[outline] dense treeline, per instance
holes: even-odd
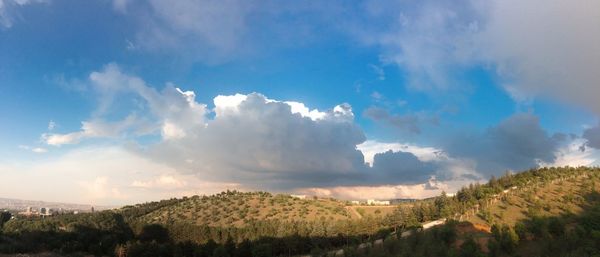
[[[453,198],[444,194],[434,198],[415,202],[411,209],[405,206],[397,208],[392,214],[382,217],[367,216],[358,220],[341,220],[321,219],[308,221],[262,220],[248,219],[243,226],[218,227],[185,222],[180,219],[173,219],[166,223],[154,224],[147,222],[147,214],[185,202],[188,198],[167,200],[125,207],[116,211],[106,211],[88,214],[72,214],[43,218],[19,218],[4,222],[0,236],[0,253],[12,253],[52,251],[64,254],[91,253],[95,255],[122,256],[262,256],[285,256],[310,253],[319,256],[332,249],[344,249],[345,256],[482,256],[482,249],[477,238],[458,235],[453,221],[425,232],[419,232],[402,239],[395,238],[400,232],[417,228],[424,222],[442,218],[455,219],[480,206],[485,206],[489,200],[506,190],[545,184],[557,179],[585,176],[591,181],[600,179],[599,168],[541,168],[513,175],[508,173],[500,178],[492,178],[486,185],[474,184],[462,188]],[[552,253],[579,254],[570,256],[593,256],[600,244],[600,207],[590,208],[581,216],[572,215],[552,218],[532,216],[530,220],[523,221],[512,227],[501,225],[494,226],[488,246],[489,254],[493,256],[511,256],[527,247],[538,249],[539,255],[556,256]],[[592,203],[600,202],[600,198],[591,185],[588,200]],[[362,243],[384,239],[383,243],[373,247],[356,247]],[[227,198],[233,194],[258,194],[253,193],[225,192],[215,197]],[[557,246],[562,248],[553,251],[540,250]],[[266,197],[271,194],[258,192]]]

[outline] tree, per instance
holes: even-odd
[[[492,244],[490,248],[492,250],[500,250],[503,252],[510,254],[514,252],[519,242],[519,237],[517,233],[512,228],[505,224],[501,228],[497,225],[493,225],[491,229],[492,234],[494,238],[495,244]]]
[[[252,249],[252,256],[255,257],[271,257],[273,256],[272,249],[271,245],[267,243],[263,243],[256,246]]]
[[[232,238],[230,237],[228,237],[224,245],[226,251],[228,256],[232,256],[234,253],[236,249],[236,246]],[[233,191],[234,193],[237,191]]]
[[[8,212],[5,211],[0,213],[0,228],[2,228],[4,224],[12,218],[12,214],[9,212]]]
[[[440,232],[439,230],[441,240],[448,246],[455,242],[457,235],[456,230],[456,226],[457,222],[456,221],[450,220],[440,228]]]
[[[214,249],[212,256],[213,257],[228,257],[230,256],[225,247],[226,246],[221,245]]]
[[[452,214],[451,205],[450,201],[444,191],[442,191],[441,195],[437,197],[436,198],[434,202],[435,207],[436,211],[436,216],[439,218],[443,218],[448,217]]]
[[[150,224],[152,225],[147,225],[142,228],[142,230],[139,235],[138,238],[141,242],[149,242],[166,243],[170,241],[169,232],[167,229],[162,226],[158,224]]]
[[[503,225],[502,230],[502,242],[501,246],[504,251],[508,253],[513,253],[515,250],[519,242],[519,237],[515,231],[507,225]]]
[[[237,257],[243,257],[252,256],[252,243],[247,239],[246,239],[240,243],[236,249],[234,256]]]
[[[484,255],[481,250],[479,246],[472,237],[468,237],[463,243],[460,248],[460,257],[483,257]]]

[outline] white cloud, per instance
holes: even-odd
[[[389,150],[396,152],[400,151],[404,152],[408,152],[413,154],[422,161],[426,162],[431,161],[443,159],[447,158],[443,152],[443,150],[433,147],[422,147],[414,145],[409,144],[405,144],[393,142],[379,142],[375,140],[368,140],[356,147],[363,153],[366,162],[372,166],[375,154],[385,152]]]
[[[133,127],[143,124],[133,114],[121,121],[115,122],[106,122],[101,120],[83,121],[81,131],[64,134],[50,133],[46,133],[42,134],[41,138],[46,144],[56,146],[67,144],[76,144],[86,138],[114,138],[118,137],[127,130]]]
[[[476,170],[477,162],[473,160],[462,158],[463,159],[450,157],[443,149],[435,147],[418,146],[413,144],[393,142],[381,142],[374,140],[368,140],[363,143],[356,146],[363,153],[366,163],[372,167],[377,155],[391,151],[396,153],[401,152],[413,154],[417,158],[424,163],[429,163],[435,171],[434,173],[426,173],[423,175],[430,175],[434,174],[441,180],[448,182],[468,178],[472,179],[477,178],[481,178],[481,174]],[[423,169],[415,169],[415,173],[423,172]],[[398,167],[396,171],[401,170]]]
[[[47,149],[38,147],[34,148],[32,148],[31,151],[35,153],[46,153],[47,151]]]
[[[443,182],[438,181],[434,178],[432,178],[428,181],[420,184],[404,185],[392,185],[370,186],[333,187],[325,188],[311,188],[299,189],[297,192],[325,197],[332,197],[340,199],[353,200],[380,199],[380,200],[399,199],[421,199],[440,195],[442,191],[449,193],[455,193],[463,185],[474,181],[463,180],[459,181]]]
[[[230,113],[234,114],[238,112],[238,107],[241,103],[247,99],[246,95],[241,94],[237,94],[228,96],[220,95],[216,96],[213,100],[215,106],[214,111],[217,117],[226,115]]]
[[[527,1],[509,0],[479,1],[466,0],[457,2],[430,1],[402,2],[369,1],[365,12],[371,21],[363,24],[352,24],[349,29],[366,44],[381,46],[383,61],[396,64],[409,74],[409,87],[433,93],[468,89],[468,82],[464,78],[472,68],[488,67],[498,75],[500,83],[516,101],[529,101],[534,97],[547,97],[586,107],[600,115],[600,105],[596,97],[600,92],[600,73],[596,71],[600,65],[600,2],[587,0],[563,1],[547,1],[541,0]]]
[[[49,121],[47,130],[48,129],[50,131],[51,131],[55,128],[56,128],[57,125],[56,122],[55,122],[51,120],[52,121]]]
[[[595,96],[600,94],[600,89],[597,85],[600,80],[600,73],[596,72],[600,64],[600,32],[597,27],[600,22],[600,2],[584,0],[568,1],[513,1],[495,1],[491,6],[490,17],[485,29],[479,36],[481,52],[488,60],[497,65],[499,73],[510,81],[513,88],[521,94],[548,96],[576,104],[583,104],[600,115],[600,106]]]
[[[227,189],[246,189],[242,186],[230,183],[221,183],[201,180],[191,175],[180,175],[172,168],[141,156],[136,155],[131,152],[120,147],[92,147],[78,148],[58,156],[53,156],[37,162],[28,162],[24,161],[17,164],[0,163],[0,173],[3,177],[3,184],[0,188],[0,195],[13,198],[78,203],[83,203],[97,205],[114,205],[129,204],[197,194],[212,194]],[[133,186],[134,181],[149,183],[156,187],[146,188]]]
[[[186,133],[175,124],[171,123],[172,122],[165,121],[162,127],[161,134],[164,139],[179,139],[185,137]]]
[[[294,112],[292,105],[304,107],[301,103],[293,104],[270,99],[256,93],[245,95],[219,96],[214,99],[216,117],[187,135],[184,140],[171,142],[165,141],[143,152],[151,158],[164,161],[184,172],[197,174],[208,179],[242,183],[249,185],[269,187],[283,187],[298,183],[329,183],[344,174],[356,174],[364,167],[362,156],[354,147],[365,139],[362,132],[353,122],[350,106],[339,107],[337,112],[333,108],[327,112],[322,112],[317,116],[313,116],[307,108],[298,113]]]
[[[97,177],[90,181],[79,181],[78,183],[79,185],[85,193],[87,198],[93,201],[108,199],[126,199],[127,197],[121,193],[119,189],[115,187],[110,187],[109,181],[107,177],[101,176],[103,177]]]
[[[246,23],[247,16],[253,12],[255,6],[244,1],[231,0],[221,1],[201,1],[185,0],[173,2],[156,1],[152,0],[145,5],[136,7],[145,14],[140,18],[143,25],[136,34],[135,45],[147,50],[156,51],[171,51],[182,57],[195,59],[197,58],[208,62],[229,58],[235,53],[239,53],[248,29]],[[125,2],[117,1],[114,5],[118,11],[123,13],[127,6]]]
[[[472,46],[474,42],[473,36],[479,31],[478,19],[480,18],[479,7],[467,0],[457,2],[427,1],[410,2],[368,1],[364,12],[369,22],[353,23],[347,28],[365,44],[377,46],[383,50],[381,58],[384,64],[392,63],[401,66],[408,74],[408,88],[425,91],[432,93],[459,89],[467,82],[461,77],[460,70],[470,67],[473,53]]]
[[[556,152],[556,161],[549,163],[543,162],[539,165],[544,166],[556,166],[560,167],[567,166],[575,167],[582,166],[589,166],[594,165],[595,161],[600,160],[600,153],[597,149],[581,147],[585,144],[585,140],[581,139],[576,139],[563,146],[559,148]]]
[[[292,1],[281,2],[271,1],[262,1],[258,3],[251,3],[241,0],[182,0],[171,3],[158,0],[144,1],[137,1],[135,5],[122,3],[130,1],[112,0],[117,12],[124,14],[123,9],[135,10],[138,26],[132,43],[138,49],[154,53],[167,53],[172,56],[176,56],[179,63],[201,62],[207,64],[216,64],[255,55],[259,52],[305,44],[320,39],[319,35],[332,31],[338,24],[330,25],[330,21],[339,22],[334,16],[344,13],[345,7],[332,3],[300,3]]]
[[[169,83],[160,93],[139,78],[122,73],[118,65],[114,64],[107,64],[102,71],[92,72],[89,77],[90,83],[99,94],[99,106],[92,120],[82,122],[82,127],[81,131],[64,134],[46,133],[42,135],[43,141],[50,145],[75,144],[86,138],[115,138],[123,136],[127,132],[137,135],[144,135],[153,134],[160,130],[164,139],[175,139],[182,138],[190,130],[204,126],[204,117],[206,113],[206,105],[195,102],[195,94],[191,91],[184,91]],[[141,98],[149,110],[148,117],[138,118],[135,111],[122,120],[113,122],[105,122],[102,117],[110,114],[115,98],[122,94],[131,94]],[[145,109],[137,110],[144,113]]]
[[[310,109],[303,104],[303,103],[291,101],[286,101],[285,103],[289,105],[291,108],[291,112],[300,114],[303,117],[307,117],[313,120],[317,120],[324,119],[327,115],[327,113],[318,111],[317,109],[309,110]]]
[[[327,111],[311,110],[302,103],[290,101],[284,102],[270,99],[256,93],[246,95],[220,96],[215,97],[215,117],[208,119],[206,105],[196,102],[194,92],[181,90],[169,84],[160,92],[146,84],[140,78],[123,73],[117,65],[109,64],[101,71],[91,73],[90,82],[100,96],[100,104],[92,120],[83,122],[82,130],[65,134],[47,133],[42,136],[46,143],[53,145],[75,143],[88,138],[122,138],[126,140],[135,140],[137,136],[161,133],[162,143],[140,146],[139,152],[149,158],[163,162],[183,173],[196,174],[207,180],[250,185],[265,184],[272,187],[306,183],[332,183],[342,175],[360,176],[365,167],[361,153],[356,149],[356,145],[364,141],[364,134],[354,122],[352,108],[347,104],[338,105]],[[114,100],[123,95],[138,97],[143,108],[131,112],[130,118],[119,121],[104,121],[105,117],[113,117]],[[129,111],[120,109],[120,113]],[[150,121],[143,124],[139,121]]]
[[[19,9],[27,5],[34,4],[44,3],[48,3],[48,0],[0,0],[0,26],[6,28],[10,28],[13,26],[15,19],[22,19],[19,13]]]
[[[114,9],[119,12],[124,13],[128,12],[127,11],[128,5],[130,4],[131,0],[112,0],[112,4]]]
[[[377,76],[377,79],[382,81],[385,80],[385,71],[380,67],[376,65],[370,64],[369,66],[372,70]]]
[[[228,96],[220,95],[214,98],[215,112],[216,116],[221,116],[229,114],[234,115],[239,113],[239,106],[242,102],[246,100],[248,96],[242,94],[236,93],[238,94]],[[316,109],[311,110],[302,103],[294,101],[282,101],[291,107],[291,112],[299,114],[303,117],[307,117],[313,120],[323,119],[327,116],[327,112],[322,112]],[[267,102],[281,102],[271,99],[265,98]]]
[[[151,180],[145,181],[136,180],[132,182],[131,186],[135,187],[146,188],[181,188],[186,186],[187,182],[176,177],[172,175],[162,175],[157,178]]]
[[[19,149],[28,150],[34,153],[42,154],[43,153],[47,153],[48,151],[47,149],[39,147],[33,147],[26,145],[20,145],[17,147],[21,148]]]
[[[537,117],[530,114],[515,115],[482,133],[475,133],[470,137],[442,147],[424,147],[407,143],[367,141],[362,129],[355,123],[352,108],[349,104],[341,104],[325,110],[312,109],[300,102],[274,100],[257,93],[228,95],[219,95],[213,99],[214,109],[208,110],[205,104],[197,103],[195,92],[182,90],[170,84],[160,91],[146,84],[142,79],[122,72],[118,66],[112,64],[89,76],[101,99],[98,111],[92,120],[84,122],[81,131],[64,134],[45,134],[46,143],[58,145],[94,137],[121,138],[129,143],[128,150],[141,158],[148,159],[170,168],[172,172],[162,172],[146,178],[129,180],[125,187],[144,191],[157,188],[187,192],[193,191],[192,184],[176,182],[198,180],[216,185],[234,185],[250,189],[283,191],[304,188],[337,189],[337,194],[342,195],[342,189],[350,192],[360,186],[362,191],[379,192],[393,192],[397,195],[408,195],[411,188],[422,195],[432,193],[433,183],[423,184],[431,177],[444,184],[451,184],[457,181],[479,180],[492,173],[498,174],[509,168],[529,168],[541,161],[551,162],[556,159],[554,152],[557,143],[540,127]],[[114,100],[124,95],[136,97],[139,101],[133,110],[118,110],[132,113],[124,120],[113,122],[104,120],[114,116]],[[150,143],[136,140],[142,135],[161,135],[162,141]],[[132,192],[119,185],[119,192],[127,196]],[[481,142],[465,148],[464,143],[473,141]]]

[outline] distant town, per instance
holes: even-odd
[[[76,204],[38,201],[3,198],[0,198],[0,211],[11,212],[14,216],[18,215],[23,216],[49,216],[61,214],[70,214],[87,213],[116,208],[109,206],[95,206],[83,204]],[[416,201],[416,199],[393,199],[387,200],[367,199],[365,200],[350,200],[346,202],[351,205],[364,205],[377,206],[396,205],[401,203],[412,202]],[[311,198],[316,196],[298,195],[292,194],[291,197],[302,199]]]
[[[24,216],[48,216],[60,214],[69,214],[86,213],[109,209],[113,207],[101,206],[96,207],[91,205],[79,204],[62,203],[38,201],[14,199],[0,198],[0,211],[9,212]]]

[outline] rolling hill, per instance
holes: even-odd
[[[197,225],[242,227],[252,220],[275,220],[298,221],[337,220],[348,220],[357,217],[349,212],[345,202],[332,199],[313,198],[307,199],[302,199],[282,194],[274,195],[263,192],[246,192],[228,191],[216,195],[208,196],[195,196],[181,199],[170,204],[151,211],[136,218],[144,222],[153,223],[187,222]],[[124,213],[130,208],[144,208],[141,206],[128,206],[123,208]]]
[[[63,254],[80,253],[138,256],[289,256],[310,253],[314,256],[328,255],[348,256],[595,256],[600,250],[600,168],[572,168],[541,168],[491,179],[487,184],[467,185],[450,198],[444,194],[438,197],[406,203],[395,207],[373,206],[353,206],[344,201],[317,198],[303,199],[281,194],[275,195],[264,192],[245,192],[229,191],[210,196],[197,196],[146,203],[91,214],[61,215],[43,219],[21,218],[10,220],[4,225],[0,239],[0,253],[10,253],[50,251]]]

